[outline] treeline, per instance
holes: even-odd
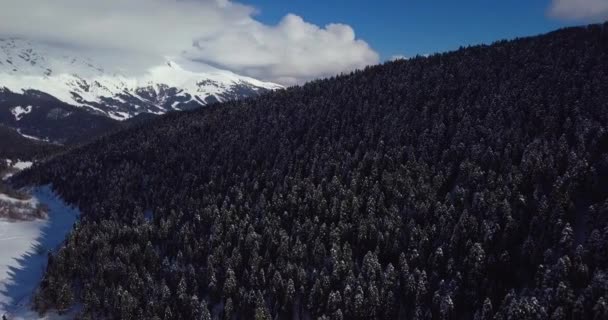
[[[242,101],[212,106],[203,110],[168,115],[140,127],[123,131],[58,157],[17,177],[17,183],[50,183],[66,200],[79,206],[84,214],[61,250],[52,256],[34,305],[41,313],[52,308],[63,310],[78,302],[82,307],[82,318],[135,319],[503,319],[608,319],[608,24],[560,30],[547,35],[466,48],[455,52],[395,62]]]

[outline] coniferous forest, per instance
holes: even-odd
[[[82,319],[473,319],[608,319],[608,24],[559,30],[546,35],[460,49],[454,52],[398,61],[237,102],[157,118],[54,157],[14,178],[16,184],[49,183],[68,201],[79,206],[83,214],[62,249],[50,255],[48,269],[34,301],[39,313],[80,304]]]

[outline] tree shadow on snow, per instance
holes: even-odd
[[[26,253],[21,255],[19,258],[14,258],[15,263],[9,267],[8,276],[5,288],[0,290],[0,294],[6,297],[5,301],[0,302],[0,309],[5,310],[10,313],[20,309],[28,309],[31,302],[31,297],[39,285],[47,265],[49,252],[55,252],[63,242],[72,228],[79,215],[78,210],[69,206],[54,195],[49,187],[42,187],[34,190],[33,195],[42,203],[47,205],[49,210],[46,223],[42,223],[39,234]]]

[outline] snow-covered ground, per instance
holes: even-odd
[[[31,202],[45,204],[48,208],[48,218],[31,221],[12,221],[0,220],[0,315],[6,315],[8,319],[62,319],[71,318],[72,314],[61,316],[51,313],[41,318],[31,308],[31,301],[32,295],[41,281],[47,262],[47,253],[57,249],[61,244],[79,216],[79,211],[63,202],[57,195],[52,192],[49,186],[33,188]]]
[[[10,169],[5,172],[4,175],[1,171],[0,174],[0,178],[1,180],[5,180],[11,177],[15,172],[15,171],[19,171],[24,170],[30,168],[33,164],[33,162],[29,161],[12,161],[7,159],[5,160],[0,160],[1,161],[6,161],[6,162]]]

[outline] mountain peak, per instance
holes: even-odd
[[[201,63],[172,58],[150,65],[135,72],[127,72],[114,66],[106,65],[86,53],[63,47],[21,39],[0,39],[0,87],[16,93],[22,93],[27,90],[35,90],[47,93],[65,103],[84,108],[91,113],[104,115],[117,120],[125,120],[145,112],[159,114],[175,110],[193,109],[210,103],[219,102],[256,95],[266,91],[282,88],[282,86],[239,75]],[[132,57],[134,64],[137,57]]]

